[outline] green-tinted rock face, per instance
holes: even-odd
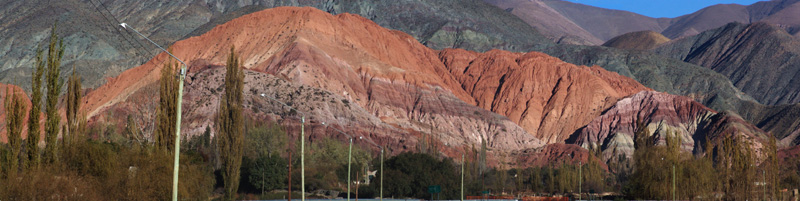
[[[734,85],[760,102],[767,105],[790,104],[800,102],[800,79],[795,79],[800,71],[800,41],[779,27],[764,23],[745,24],[737,23],[731,23],[725,26],[704,32],[694,36],[680,39],[657,48],[655,52],[659,54],[712,69],[728,77]]]

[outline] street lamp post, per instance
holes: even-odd
[[[352,161],[351,163],[352,153],[353,137],[340,130],[333,127],[330,127],[342,134],[343,134],[349,138],[349,145],[348,160],[348,164],[347,183],[347,200],[350,201],[351,183],[351,167]],[[322,125],[324,125],[328,127],[326,123],[322,121]]]
[[[384,178],[383,169],[383,165],[384,161],[383,157],[384,153],[384,147],[377,144],[371,140],[370,139],[366,139],[362,136],[359,136],[359,139],[363,139],[373,145],[377,147],[381,150],[380,157],[380,182],[379,200],[382,201],[383,201],[383,176]]]
[[[304,183],[305,179],[304,174],[305,171],[304,166],[304,129],[305,117],[305,113],[302,112],[292,107],[281,101],[277,100],[262,93],[260,96],[271,100],[279,103],[301,114],[301,150],[300,149],[301,155],[301,201],[305,201],[305,188]]]
[[[183,86],[187,67],[186,63],[181,60],[168,51],[157,44],[139,32],[129,25],[125,23],[120,24],[124,29],[128,29],[128,28],[147,40],[151,43],[159,48],[173,58],[174,58],[184,65],[180,68],[179,79],[179,83],[177,103],[177,115],[175,135],[175,142],[173,176],[173,185],[172,200],[177,201],[178,191],[179,165],[180,136],[180,132],[182,111],[182,98]]]

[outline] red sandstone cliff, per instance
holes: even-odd
[[[632,156],[634,149],[633,133],[639,129],[647,129],[651,135],[656,135],[660,144],[664,144],[666,135],[673,132],[681,137],[683,151],[698,153],[707,138],[714,144],[726,136],[733,135],[740,135],[752,143],[753,148],[760,153],[762,143],[766,142],[768,134],[743,120],[738,115],[723,112],[718,113],[698,103],[687,97],[673,95],[659,92],[643,91],[621,100],[602,115],[596,118],[583,128],[571,141],[585,148],[600,148],[606,161],[619,156]],[[645,128],[639,128],[640,123]]]
[[[563,142],[579,128],[586,124],[621,98],[643,90],[650,90],[632,79],[605,70],[600,67],[576,66],[539,52],[521,53],[494,50],[484,53],[479,53],[458,49],[447,49],[440,52],[440,57],[450,71],[461,84],[462,88],[473,97],[478,106],[508,117],[529,132],[547,143],[556,143]]]
[[[177,42],[171,48],[173,53],[190,65],[184,99],[183,135],[199,134],[208,126],[212,127],[222,83],[219,66],[224,64],[230,46],[235,46],[246,68],[245,93],[245,106],[252,117],[267,119],[296,119],[297,115],[288,114],[285,108],[257,95],[263,93],[288,103],[300,110],[308,112],[310,139],[325,135],[334,136],[336,132],[328,131],[318,125],[324,120],[347,131],[367,136],[397,151],[413,150],[417,144],[417,139],[424,135],[432,135],[438,144],[450,147],[465,146],[478,143],[485,138],[491,147],[500,152],[541,147],[543,143],[507,118],[475,106],[474,99],[464,91],[439,58],[438,54],[404,33],[383,28],[364,18],[349,14],[332,15],[312,8],[295,8],[283,7],[249,14],[219,26],[200,36]],[[87,95],[88,102],[85,107],[94,121],[101,121],[105,115],[136,114],[144,111],[142,123],[152,119],[152,112],[146,112],[147,108],[154,108],[153,94],[160,69],[168,56],[161,54],[148,63],[124,72]],[[292,133],[296,124],[287,123]]]

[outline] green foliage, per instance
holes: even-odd
[[[288,162],[284,159],[277,155],[262,155],[255,159],[255,161],[250,161],[249,164],[244,166],[248,167],[248,171],[249,175],[248,180],[252,186],[262,191],[263,192],[282,188],[286,187],[287,171]]]
[[[60,78],[60,65],[64,50],[63,40],[59,38],[56,32],[56,24],[54,24],[51,30],[50,41],[47,56],[47,64],[45,78],[47,90],[46,92],[45,107],[46,120],[45,125],[45,139],[46,145],[44,155],[45,162],[52,163],[57,161],[57,137],[59,133],[61,117],[58,113],[58,108],[59,96],[61,92],[62,82]]]
[[[19,167],[20,155],[21,154],[22,142],[21,136],[22,132],[22,126],[27,108],[19,93],[24,93],[16,90],[9,86],[6,89],[4,100],[4,105],[6,113],[6,117],[5,122],[8,144],[10,148],[5,157],[8,165],[7,174],[8,178],[14,178]]]
[[[428,186],[435,185],[441,185],[442,190],[441,199],[459,199],[460,191],[460,176],[454,163],[450,159],[439,160],[431,156],[426,154],[405,152],[390,158],[385,161],[384,166],[386,181],[391,181],[384,184],[384,196],[401,198],[407,197],[423,199],[431,196],[426,190]]]
[[[156,129],[153,137],[154,143],[157,148],[171,152],[174,142],[176,127],[177,116],[178,88],[179,81],[177,78],[177,64],[172,62],[171,57],[169,60],[161,70],[161,74],[159,84],[159,103],[156,114]]]
[[[756,167],[753,166],[755,159],[754,151],[750,148],[749,143],[740,137],[730,135],[723,138],[721,146],[717,146],[716,154],[716,168],[719,175],[721,191],[725,193],[725,199],[738,200],[746,200],[755,198],[752,193],[754,189],[753,182],[755,182]]]
[[[348,152],[349,146],[347,141],[328,138],[324,138],[315,143],[306,145],[306,175],[311,175],[311,177],[306,177],[306,181],[307,189],[333,189],[346,190]],[[352,155],[352,163],[351,180],[356,182],[356,177],[364,179],[364,169],[372,158],[370,153],[366,150],[354,144]]]
[[[65,102],[67,122],[66,121],[67,131],[69,132],[64,133],[62,138],[63,144],[68,145],[72,142],[79,133],[80,121],[81,116],[79,114],[82,94],[81,89],[81,78],[77,74],[75,66],[73,66],[72,74],[68,80],[67,87],[66,102]]]
[[[244,155],[254,158],[273,155],[283,155],[287,152],[288,136],[284,128],[276,123],[259,123],[261,126],[252,127],[248,129],[245,144]]]
[[[28,134],[26,142],[26,156],[28,169],[35,169],[39,166],[40,160],[40,152],[38,144],[40,140],[40,118],[42,98],[42,77],[44,72],[45,64],[43,57],[43,51],[41,48],[37,48],[36,62],[32,71],[32,82],[31,105],[31,109],[29,113],[28,130]]]
[[[27,179],[19,180],[0,179],[0,200],[50,200],[54,198],[59,198],[71,200],[167,200],[171,195],[171,189],[172,158],[170,154],[157,150],[151,145],[125,145],[84,140],[80,139],[73,142],[63,153],[71,153],[60,156],[60,164],[45,164],[38,169],[24,172],[20,176]],[[193,154],[182,154],[179,185],[179,200],[205,200],[210,197],[214,184],[214,178],[211,169],[199,155]]]
[[[235,198],[238,189],[242,162],[244,135],[244,126],[242,108],[244,75],[240,63],[240,58],[236,55],[234,47],[231,48],[226,67],[225,85],[225,91],[220,99],[219,118],[217,122],[217,141],[222,167],[222,173],[225,189],[225,198],[229,200]]]

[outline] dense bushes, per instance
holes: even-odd
[[[122,146],[114,143],[80,140],[76,140],[72,145],[63,148],[59,153],[60,163],[45,164],[38,169],[24,170],[16,177],[5,177],[0,180],[0,200],[52,200],[56,199],[79,200],[165,200],[171,198],[172,180],[172,155],[162,151],[158,151],[151,145],[144,145]],[[214,179],[210,168],[198,154],[182,154],[181,161],[179,195],[180,199],[199,200],[206,199],[210,196],[213,189]]]

